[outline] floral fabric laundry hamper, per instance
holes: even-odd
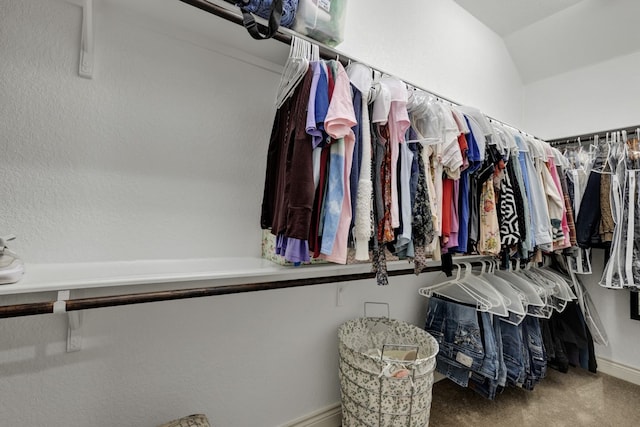
[[[422,329],[404,322],[387,318],[366,317],[348,321],[340,326],[338,333],[339,341],[339,375],[341,387],[343,422],[343,427],[424,427],[429,425],[429,419],[438,343],[432,336]]]

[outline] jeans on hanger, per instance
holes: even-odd
[[[507,371],[507,384],[520,387],[525,382],[525,367],[523,353],[523,343],[522,330],[521,326],[517,326],[500,320],[500,325],[502,342],[503,356],[504,363]]]
[[[455,383],[462,387],[469,387],[469,379],[472,372],[469,368],[461,365],[444,356],[438,355],[436,358],[436,371],[443,375]]]
[[[496,317],[493,322],[494,331],[494,335],[496,340],[497,353],[498,361],[498,385],[501,387],[506,387],[507,377],[507,369],[506,365],[504,361],[504,356],[502,336],[501,327],[502,329],[502,322]]]
[[[539,319],[533,317],[529,317],[524,321],[526,322],[527,334],[529,338],[529,350],[532,360],[531,358],[534,374],[540,379],[546,378],[546,353],[542,338],[542,333]]]
[[[481,370],[485,355],[476,308],[454,303],[439,298],[431,297],[429,303],[425,328],[439,343],[440,350],[436,359],[437,361],[436,370],[460,385],[466,388],[471,370]]]
[[[483,338],[483,346],[485,355],[481,367],[477,372],[482,375],[490,379],[497,381],[498,377],[499,364],[498,359],[498,352],[496,340],[490,314],[486,312],[480,312],[479,315],[482,328]]]
[[[524,349],[526,358],[528,359],[529,364],[528,368],[525,366],[527,373],[523,386],[526,390],[532,390],[539,381],[546,376],[546,356],[544,348],[539,319],[528,316],[521,326],[522,328],[525,348]]]
[[[496,394],[499,384],[500,371],[499,350],[494,328],[491,322],[491,314],[482,311],[479,315],[481,321],[482,327],[485,356],[480,370],[473,372],[469,380],[468,387],[483,396],[491,400],[495,399]],[[497,324],[500,321],[496,320]]]

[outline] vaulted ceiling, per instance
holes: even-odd
[[[502,37],[516,65],[525,84],[540,80],[617,57],[640,51],[640,1],[636,0],[453,0]]]

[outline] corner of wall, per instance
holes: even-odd
[[[281,426],[282,427],[340,427],[342,423],[341,403],[336,403],[295,420]]]

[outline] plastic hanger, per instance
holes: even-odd
[[[568,302],[573,299],[568,298],[563,295],[557,282],[549,279],[541,274],[538,269],[528,269],[523,271],[523,274],[529,278],[532,282],[542,286],[547,290],[547,304],[552,308],[558,312],[562,312],[566,307]]]
[[[465,274],[461,277],[461,282],[466,285],[471,287],[476,292],[482,295],[490,301],[491,307],[488,311],[498,316],[507,317],[508,313],[507,305],[502,295],[497,291],[493,287],[490,283],[480,277],[476,276],[472,274],[472,267],[470,263],[464,263],[462,264],[465,268]]]
[[[558,287],[558,298],[568,301],[572,301],[578,298],[571,288],[571,287],[567,281],[563,277],[551,270],[547,268],[536,268],[536,271],[541,275],[546,276],[550,280],[554,281]]]
[[[308,69],[311,56],[311,44],[307,41],[292,35],[290,52],[282,74],[279,88],[276,97],[276,107],[280,108],[289,97],[294,93],[295,89],[302,80]]]
[[[289,55],[282,74],[279,88],[276,97],[276,105],[279,109],[292,93],[300,80],[302,73],[302,69],[305,62],[301,48],[302,40],[297,37],[292,36]]]
[[[412,125],[419,137],[418,139],[410,140],[405,141],[408,143],[420,143],[424,145],[436,145],[442,142],[440,138],[428,137],[423,137],[421,133],[424,129],[421,123],[422,121],[426,121],[428,116],[433,113],[430,110],[430,105],[432,105],[439,100],[431,94],[422,90],[414,89],[411,93],[410,99],[408,105],[408,109],[411,114],[411,119]]]
[[[554,310],[558,311],[562,311],[566,305],[566,302],[559,299],[555,298],[555,285],[546,280],[539,277],[533,272],[531,270],[532,263],[528,263],[524,270],[520,268],[516,271],[516,274],[537,288],[541,297],[545,303],[545,306],[540,308],[540,310],[535,310],[541,317],[550,318]]]
[[[480,276],[490,283],[492,287],[502,295],[505,301],[509,315],[508,317],[502,320],[515,325],[519,325],[523,321],[526,316],[526,309],[525,305],[526,298],[523,293],[515,288],[508,282],[502,278],[492,274],[485,274],[485,268],[490,265],[496,266],[488,261],[481,261],[483,265]]]
[[[487,283],[470,275],[471,264],[463,264],[465,268],[465,275],[461,276],[462,267],[457,265],[458,270],[455,278],[445,282],[419,289],[419,293],[424,296],[429,297],[437,294],[455,301],[471,305],[475,305],[478,310],[492,313],[502,317],[507,317],[509,314],[503,297]]]
[[[512,286],[523,293],[526,297],[527,301],[527,313],[535,317],[544,317],[546,316],[541,314],[541,310],[546,306],[546,299],[547,301],[546,293],[538,287],[518,275],[514,271],[508,270],[496,270],[493,274],[504,279]]]
[[[421,288],[418,291],[420,295],[430,298],[436,295],[440,295],[454,301],[465,304],[475,306],[477,310],[487,312],[491,307],[491,302],[474,292],[461,282],[461,267],[457,266],[456,276],[452,279],[441,283]]]

